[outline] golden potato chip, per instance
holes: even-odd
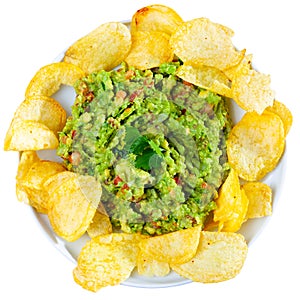
[[[240,271],[246,259],[248,248],[245,240],[243,236],[237,233],[221,232],[212,232],[202,231],[201,233],[200,240],[196,255],[187,262],[183,264],[172,264],[171,267],[175,272],[184,277],[192,280],[196,282],[208,283],[219,282],[234,278]]]
[[[232,81],[234,77],[235,77],[238,70],[241,66],[242,65],[244,65],[245,68],[251,68],[252,58],[253,60],[253,55],[251,54],[247,54],[249,55],[245,55],[244,57],[238,64],[224,70],[223,71],[225,75],[226,75],[228,79]]]
[[[150,5],[140,9],[133,15],[131,23],[131,31],[134,35],[138,31],[160,31],[170,35],[174,32],[178,25],[180,25],[183,21],[181,17],[171,8],[163,5]]]
[[[87,35],[77,41],[66,50],[64,61],[78,66],[87,73],[91,73],[95,71],[104,70],[108,71],[118,66],[126,57],[131,47],[131,37],[129,29],[124,24],[117,22],[110,22],[101,25]]]
[[[11,129],[11,134],[9,138],[5,140],[4,149],[5,150],[25,151],[30,150],[55,149],[57,148],[58,144],[58,140],[55,134],[45,125],[35,121],[23,120],[14,123]]]
[[[100,183],[97,182],[94,177],[81,175],[74,177],[72,177],[68,180],[63,182],[53,193],[49,195],[51,206],[48,211],[49,219],[55,233],[56,233],[61,237],[68,241],[75,241],[85,233],[94,216],[101,197],[102,192]]]
[[[200,225],[192,228],[181,230],[166,234],[149,238],[141,241],[140,245],[141,251],[141,255],[145,256],[145,257],[163,262],[178,264],[183,263],[191,259],[196,252],[199,240],[199,238],[201,229]]]
[[[48,196],[47,191],[44,190],[43,183],[51,176],[57,173],[65,171],[65,168],[59,163],[50,161],[40,160],[33,163],[29,169],[24,177],[18,182],[21,189],[26,192],[30,205],[34,207],[38,212],[45,213],[47,212],[47,204]]]
[[[28,120],[35,121],[41,123],[45,125],[56,134],[63,129],[66,121],[66,112],[58,102],[51,98],[44,96],[38,96],[34,97],[30,97],[24,100],[17,109],[14,115],[14,117],[7,132],[5,139],[5,144],[9,142],[12,136],[12,131],[14,124],[20,121],[24,120]]]
[[[227,142],[227,150],[228,160],[230,164],[237,172],[240,177],[248,181],[256,181],[262,178],[276,167],[283,153],[285,144],[284,128],[281,119],[276,114],[265,112],[261,115],[260,115],[255,112],[248,112],[243,117],[233,128],[229,135]]]
[[[249,204],[248,209],[246,216],[246,219],[264,217],[264,216],[268,216],[272,214],[272,190],[267,184],[260,182],[248,182],[243,185],[242,186],[242,190],[244,190],[249,200]]]
[[[244,63],[239,66],[232,80],[232,97],[235,102],[243,109],[249,112],[255,111],[260,115],[268,106],[272,106],[274,98],[274,91],[270,87],[270,76],[261,73],[254,70],[250,68],[249,64]]]
[[[125,60],[128,65],[142,70],[157,67],[164,62],[168,62],[172,61],[173,57],[173,53],[170,47],[169,42],[169,36],[163,32],[155,31],[137,31],[132,37],[132,46],[130,51],[128,55]]]
[[[59,102],[58,102],[52,98],[44,96],[35,96],[31,97],[25,99],[18,108],[15,114],[15,118],[23,120],[30,120],[39,122],[45,125],[56,134],[64,128],[66,121],[66,112]]]
[[[77,178],[78,175],[76,173],[69,171],[64,171],[55,174],[51,176],[43,183],[43,187],[50,197],[48,195],[47,206],[48,209],[52,208],[53,204],[53,201],[55,201],[55,199],[52,195],[59,189],[61,185],[65,184],[68,180]]]
[[[231,169],[229,174],[219,191],[219,195],[216,201],[217,208],[214,211],[214,222],[219,222],[218,228],[222,231],[235,232],[239,230],[243,222],[244,222],[248,207],[248,200],[245,194],[241,190],[238,176],[234,169]]]
[[[36,152],[34,151],[25,151],[21,153],[16,177],[16,181],[18,182],[22,181],[33,164],[39,161],[41,161],[40,160]]]
[[[28,195],[25,189],[22,185],[21,183],[24,178],[31,167],[34,163],[40,160],[36,152],[34,151],[25,151],[21,153],[16,178],[16,191],[17,199],[21,202],[23,202],[27,204],[30,204],[30,199],[29,201]]]
[[[137,270],[139,275],[151,277],[153,276],[157,276],[162,277],[168,275],[170,271],[169,263],[156,260],[155,259],[146,257],[142,251],[140,251],[138,256],[137,259]]]
[[[143,238],[139,235],[122,233],[113,233],[102,236],[98,236],[90,240],[82,249],[78,258],[78,263],[73,272],[74,281],[86,289],[95,292],[101,288],[111,285],[111,286],[116,285],[126,280],[130,276],[132,271],[136,265],[137,254],[139,249],[138,246],[138,242]]]
[[[291,111],[282,103],[276,100],[274,100],[273,105],[269,107],[265,108],[267,109],[265,110],[276,114],[280,117],[282,121],[284,126],[285,136],[288,134],[293,122],[293,117]]]
[[[248,209],[249,201],[246,194],[244,190],[241,190],[241,194],[236,204],[234,209],[234,213],[231,219],[224,222],[221,231],[230,232],[237,232],[245,221],[246,216]]]
[[[112,233],[112,224],[111,224],[109,216],[105,215],[106,214],[101,213],[97,210],[93,218],[93,219],[89,225],[88,229],[87,227],[87,232],[90,238],[93,238],[99,235],[102,235]]]
[[[245,51],[237,51],[232,44],[231,38],[233,34],[232,30],[222,25],[212,22],[206,18],[199,18],[185,22],[177,27],[175,33],[171,36],[170,41],[171,46],[175,54],[184,62],[193,65],[207,65],[222,70],[227,69],[239,63],[243,59]]]
[[[39,69],[30,82],[26,90],[25,94],[25,98],[41,95],[50,97],[56,92],[57,92],[62,84],[72,86],[79,79],[86,74],[78,67],[70,63],[62,62],[56,62],[47,65]]]
[[[183,80],[203,88],[224,96],[231,97],[231,90],[229,86],[229,80],[223,72],[216,68],[202,65],[197,66],[193,66],[184,64],[177,69],[176,75]]]

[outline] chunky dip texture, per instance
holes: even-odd
[[[68,169],[77,173],[95,176],[101,182],[103,190],[101,201],[114,226],[126,232],[139,232],[143,234],[154,235],[162,234],[197,225],[203,225],[207,216],[215,207],[215,199],[218,189],[226,177],[229,169],[226,154],[226,139],[231,127],[230,119],[224,98],[211,92],[182,81],[175,74],[179,63],[165,63],[158,68],[142,71],[130,68],[123,64],[119,69],[108,72],[104,71],[92,73],[77,82],[75,86],[76,99],[72,109],[72,115],[68,119],[65,127],[60,134],[60,143],[57,154],[63,158]]]

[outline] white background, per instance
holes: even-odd
[[[172,288],[158,289],[144,289],[122,286],[108,287],[95,294],[84,290],[73,282],[72,273],[73,265],[53,247],[40,228],[27,207],[16,200],[14,184],[18,157],[14,152],[0,152],[0,233],[0,299],[78,299],[169,299],[184,299],[188,297],[199,299],[270,299],[275,298],[300,299],[299,222],[300,206],[299,191],[299,112],[300,92],[299,33],[300,23],[298,1],[255,1],[221,1],[166,1],[162,0],[157,2],[171,6],[186,20],[197,17],[207,17],[214,21],[231,27],[235,32],[234,42],[238,48],[246,48],[248,53],[254,53],[254,63],[260,71],[271,75],[273,88],[276,92],[276,97],[290,108],[294,116],[294,124],[287,140],[287,171],[281,196],[270,221],[256,241],[250,246],[247,260],[240,274],[235,278],[227,282],[206,285],[194,283]],[[106,21],[116,21],[129,19],[136,10],[155,1],[119,1],[111,0],[103,1],[75,0],[71,1],[57,0],[42,1],[26,0],[2,0],[0,6],[0,30],[1,34],[0,59],[1,92],[0,97],[0,141],[3,148],[3,140],[10,121],[17,106],[23,99],[26,86],[37,70],[44,65],[49,63],[62,51],[79,38]]]

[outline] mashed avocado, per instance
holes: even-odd
[[[150,235],[161,234],[203,224],[209,212],[215,208],[214,198],[227,173],[228,167],[226,155],[226,138],[231,127],[224,99],[218,95],[184,82],[175,76],[176,69],[180,63],[167,63],[155,69],[142,71],[128,68],[124,65],[119,69],[108,72],[104,71],[93,73],[78,81],[75,86],[77,96],[72,109],[72,115],[67,121],[65,128],[60,134],[60,142],[58,153],[64,160],[69,170],[94,176],[101,182],[103,189],[102,202],[114,226],[126,232],[139,232]]]

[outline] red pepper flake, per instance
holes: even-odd
[[[113,183],[114,185],[118,185],[118,183],[124,181],[117,175],[114,180]]]

